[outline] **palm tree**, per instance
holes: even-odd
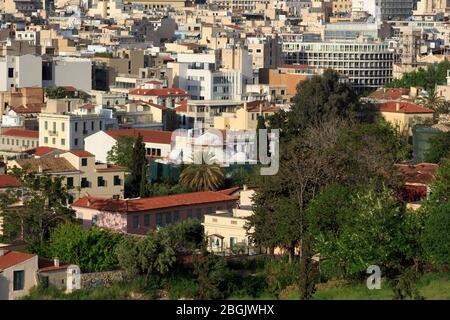
[[[201,191],[207,191],[216,190],[222,186],[224,181],[224,172],[217,162],[214,161],[214,156],[210,153],[207,152],[196,155],[195,160],[200,159],[200,161],[195,161],[187,166],[180,174],[180,180],[183,185],[194,190]]]
[[[448,105],[442,97],[438,95],[436,90],[435,88],[431,88],[428,92],[427,96],[421,97],[417,100],[418,103],[422,105],[435,111],[435,115],[436,114],[448,113]]]

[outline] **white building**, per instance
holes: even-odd
[[[15,56],[10,56],[0,57],[0,91],[10,91],[14,88],[29,87],[42,87],[42,61],[41,57],[28,54],[27,55]]]
[[[88,91],[92,89],[92,61],[86,58],[66,57],[55,57],[52,61],[45,64],[47,71],[43,80],[44,87],[59,86],[72,86],[79,90]]]

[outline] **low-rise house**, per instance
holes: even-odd
[[[141,135],[145,144],[146,154],[148,157],[161,158],[167,157],[171,150],[171,144],[172,132],[164,131],[141,129],[136,129],[126,129],[102,131],[96,133],[86,138],[85,139],[85,149],[95,155],[97,160],[106,163],[108,153],[116,143],[119,138],[123,136],[134,137],[136,138]]]
[[[39,139],[39,132],[30,130],[18,129],[10,129],[3,131],[0,135],[0,154],[9,157],[13,157],[17,156],[21,153],[28,149],[38,147]]]
[[[385,120],[392,124],[400,132],[407,132],[412,136],[412,130],[413,126],[417,124],[421,124],[432,121],[434,116],[434,111],[430,109],[409,101],[389,101],[381,104],[377,106],[377,110]]]
[[[0,300],[11,300],[20,298],[28,294],[31,288],[37,285],[36,273],[38,269],[38,257],[36,254],[32,254],[15,251],[11,251],[0,247]]]
[[[238,206],[230,212],[224,211],[218,211],[205,215],[203,224],[205,234],[208,239],[208,250],[212,252],[228,255],[235,254],[255,254],[260,252],[260,248],[253,245],[248,232],[245,226],[248,222],[248,218],[253,215],[252,202],[251,198],[254,194],[254,190],[250,190],[245,187],[240,193]],[[218,192],[234,194],[238,189],[233,188]]]
[[[176,104],[185,99],[189,97],[188,93],[182,89],[178,88],[157,88],[153,89],[138,89],[130,90],[128,96],[130,100],[141,100],[146,102],[150,102],[170,108],[175,108]]]
[[[45,287],[51,286],[62,290],[66,293],[70,293],[77,289],[81,289],[81,272],[79,266],[71,264],[64,263],[60,263],[59,259],[55,257],[54,261],[42,258],[39,258],[39,268],[37,272],[37,277],[41,285]]]
[[[76,200],[86,194],[99,197],[114,197],[123,198],[124,192],[124,186],[125,168],[118,166],[101,163],[97,163],[93,154],[83,150],[73,150],[61,154],[57,157],[53,158],[41,158],[14,160],[8,162],[8,168],[26,168],[29,172],[42,175],[62,176],[71,196]]]
[[[205,214],[209,214],[219,210],[232,210],[236,204],[236,197],[226,195],[219,192],[206,191],[149,198],[125,199],[99,198],[89,196],[81,198],[73,203],[72,207],[76,212],[77,218],[82,220],[84,225],[89,226],[94,224],[100,227],[106,228],[121,232],[135,234],[145,234],[160,227],[193,218],[202,219]]]
[[[401,196],[407,203],[407,207],[415,210],[421,207],[422,202],[427,199],[427,198],[430,193],[430,185],[435,179],[435,175],[439,167],[439,164],[427,163],[421,163],[416,165],[399,164],[395,165],[403,181],[403,186],[401,189]]]

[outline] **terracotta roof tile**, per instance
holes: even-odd
[[[10,129],[5,131],[0,135],[6,136],[10,136],[21,137],[38,139],[39,137],[39,131],[30,130],[20,129]]]
[[[415,103],[402,101],[398,102],[394,101],[389,101],[391,102],[387,102],[380,104],[377,109],[381,112],[405,113],[411,114],[418,113],[434,113],[434,111],[433,110],[422,106]],[[399,106],[399,110],[397,110],[397,104],[401,104]]]
[[[91,153],[87,151],[83,150],[69,150],[71,151],[67,151],[70,153],[77,156],[78,157],[93,157],[95,156]]]
[[[4,270],[18,264],[19,263],[26,261],[36,256],[36,254],[32,254],[15,251],[6,251],[5,255],[0,256],[0,270]]]
[[[46,104],[42,103],[29,103],[29,104],[12,107],[11,108],[13,111],[20,114],[21,113],[41,113],[41,111],[44,107],[45,109]]]
[[[143,129],[121,129],[119,130],[110,130],[104,132],[112,137],[117,140],[121,136],[127,136],[136,137],[140,134],[143,138],[144,142],[150,143],[171,144],[172,132],[168,131],[163,131]]]
[[[0,189],[7,188],[21,187],[21,182],[16,179],[15,177],[8,175],[0,175]]]
[[[154,89],[134,89],[129,91],[130,96],[131,95],[135,95],[154,96],[170,96],[183,97],[187,97],[188,93],[182,89],[178,88],[156,88]]]
[[[34,159],[26,159],[16,160],[20,167],[29,166],[29,171],[33,173],[38,173],[41,168],[43,173],[50,173],[73,172],[78,172],[78,170],[70,164],[68,160],[64,158],[36,158]]]
[[[90,208],[103,211],[124,212],[132,213],[133,212],[153,210],[187,205],[191,205],[211,203],[227,201],[235,201],[235,198],[218,192],[208,191],[198,192],[181,194],[157,197],[137,199],[120,200],[89,197],[83,197],[73,203],[72,206],[77,207]]]

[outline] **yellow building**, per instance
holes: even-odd
[[[91,196],[109,198],[115,197],[123,198],[124,192],[124,188],[125,168],[123,167],[105,164],[100,164],[96,163],[94,155],[84,150],[73,150],[62,154],[54,158],[40,158],[16,160],[9,161],[7,164],[7,169],[18,168],[28,168],[29,172],[42,175],[61,176],[65,178],[65,185],[70,189],[70,193],[74,200],[84,196],[87,194]]]
[[[416,104],[412,102],[402,101],[390,101],[381,104],[378,106],[378,110],[383,118],[394,126],[400,132],[409,132],[410,136],[412,133],[412,127],[416,124],[428,122],[433,120],[434,115],[434,111],[432,110]]]
[[[254,190],[248,190],[245,186],[241,192],[240,191],[238,208],[232,209],[232,213],[225,211],[218,211],[212,214],[205,214],[203,223],[205,235],[208,239],[208,250],[215,253],[232,254],[240,253],[253,254],[259,253],[259,248],[253,246],[249,235],[245,227],[249,216],[253,215],[252,204],[251,198],[254,194]]]
[[[252,101],[254,102],[245,103],[244,106],[233,113],[229,113],[225,112],[220,116],[214,117],[214,128],[221,130],[229,129],[234,130],[243,130],[256,129],[257,127],[258,117],[261,116],[265,118],[273,114],[279,110],[279,108],[269,104],[267,101]]]

